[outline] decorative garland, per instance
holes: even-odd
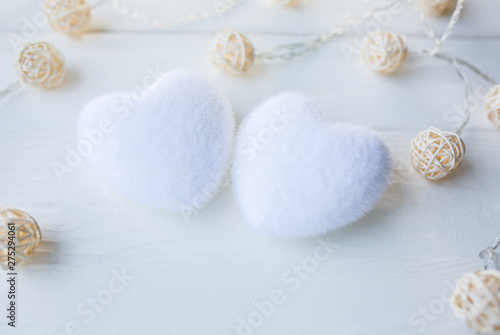
[[[82,35],[91,23],[91,6],[84,0],[47,0],[43,6],[51,24],[53,30],[75,37]],[[146,14],[134,10],[123,4],[118,0],[110,0],[111,4],[115,10],[121,14],[155,27],[169,28],[197,21],[205,20],[228,13],[240,4],[243,0],[230,0],[226,2],[217,9],[209,9],[196,14],[186,14],[170,20],[161,20],[156,18],[152,18]],[[102,0],[92,7],[94,7],[102,3]]]
[[[451,8],[451,0],[416,0],[414,5],[427,35],[434,43],[434,47],[427,50],[408,51],[407,37],[390,31],[379,31],[366,35],[362,43],[361,60],[368,69],[384,74],[394,74],[400,69],[409,53],[431,56],[444,61],[453,67],[464,84],[467,103],[471,100],[472,88],[467,77],[462,68],[466,67],[493,86],[485,98],[489,119],[496,125],[500,126],[500,87],[495,80],[464,60],[440,51],[446,40],[451,36],[454,27],[458,21],[462,12],[465,0],[458,0],[445,30],[441,37],[437,35],[427,20],[426,14],[441,15]],[[379,2],[369,1],[363,6],[347,14],[335,25],[326,32],[309,42],[275,46],[263,53],[255,53],[253,46],[248,38],[234,29],[227,29],[218,34],[210,49],[210,60],[215,67],[228,74],[243,74],[251,69],[255,58],[274,59],[292,59],[318,48],[334,37],[341,36],[345,31],[380,11],[390,8],[400,0]],[[426,178],[430,180],[438,180],[445,177],[460,165],[465,155],[465,145],[460,135],[470,119],[470,111],[466,107],[463,124],[452,131],[445,131],[432,127],[417,134],[411,143],[411,162],[415,169]]]
[[[317,49],[325,44],[333,38],[342,36],[346,31],[381,11],[388,9],[395,5],[400,0],[369,0],[364,4],[359,6],[353,10],[344,14],[338,22],[328,30],[314,39],[306,42],[275,46],[270,48],[266,51],[261,53],[255,52],[255,49],[250,40],[243,34],[233,28],[224,30],[218,33],[210,48],[209,54],[209,58],[212,64],[221,71],[230,74],[243,74],[250,70],[254,62],[254,58],[271,60],[278,59],[292,59]]]

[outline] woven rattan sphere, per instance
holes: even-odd
[[[281,6],[288,7],[296,6],[297,5],[299,0],[273,0],[273,2]]]
[[[490,89],[485,98],[485,103],[487,110],[489,119],[496,125],[500,127],[500,85],[495,85]]]
[[[229,74],[242,74],[249,70],[252,67],[254,59],[254,49],[248,38],[234,29],[229,29],[219,32],[210,49],[210,61],[220,70]]]
[[[15,259],[15,266],[23,264],[28,264],[30,257],[34,250],[39,244],[41,240],[41,233],[38,225],[34,218],[28,214],[20,210],[10,208],[6,206],[0,206],[0,260],[4,268],[9,268],[9,263],[14,260],[7,258],[15,245],[15,255],[11,254],[10,257]]]
[[[51,89],[61,84],[64,78],[65,72],[65,62],[64,57],[61,52],[48,42],[39,42],[37,43],[27,43],[19,53],[14,64],[18,75],[21,81],[26,85],[36,87],[43,89]]]
[[[85,0],[47,0],[44,7],[52,27],[56,31],[73,36],[79,36],[83,33],[90,23],[90,8]]]
[[[455,290],[450,300],[453,311],[457,317],[467,322],[471,328],[480,333],[487,334],[500,334],[500,271],[492,269],[467,274],[461,278],[457,282]]]
[[[420,172],[423,176],[430,180],[438,180],[446,176],[460,165],[465,153],[465,145],[458,135],[454,133],[440,130],[432,127],[427,130],[419,133],[411,143],[412,147],[411,158],[412,163],[415,169]]]
[[[452,2],[451,0],[417,0],[417,4],[422,11],[428,14],[435,16],[439,16],[443,15],[450,6]]]
[[[391,74],[398,71],[407,55],[407,42],[405,36],[386,31],[378,31],[367,35],[363,41],[361,53],[361,57],[364,64],[371,70],[387,74]]]

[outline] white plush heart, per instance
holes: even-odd
[[[229,101],[209,82],[197,74],[186,70],[176,70],[167,73],[157,79],[155,83],[144,92],[121,93],[109,94],[97,98],[88,104],[82,112],[77,125],[78,143],[79,147],[91,146],[86,158],[87,162],[105,181],[132,198],[155,207],[177,211],[190,211],[203,208],[217,192],[229,166],[233,145],[235,126],[234,118]]]
[[[319,235],[341,228],[359,219],[372,209],[381,198],[390,184],[392,176],[390,152],[380,137],[371,129],[359,125],[333,124],[324,121],[318,108],[310,98],[300,93],[286,92],[272,97],[260,105],[243,121],[238,134],[233,169],[233,185],[236,198],[249,225],[258,232],[276,237],[292,238]]]

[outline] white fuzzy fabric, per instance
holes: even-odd
[[[102,140],[94,146],[86,161],[103,179],[128,196],[143,203],[171,211],[190,211],[203,208],[216,193],[229,167],[233,146],[235,127],[234,117],[228,99],[209,82],[199,75],[187,70],[176,70],[167,73],[158,79],[146,92],[145,98],[140,101],[133,97],[133,93],[119,93],[103,95],[90,102],[82,112],[77,125],[78,141],[79,145],[88,140],[90,134],[102,128],[102,120],[110,120],[113,130],[104,134]]]
[[[270,98],[259,106],[243,121],[238,134],[233,169],[233,186],[237,201],[251,227],[261,233],[275,237],[288,238],[315,236],[339,229],[356,221],[374,208],[389,186],[392,176],[390,152],[378,134],[370,129],[360,125],[332,124],[324,121],[318,108],[310,98],[300,93],[286,92]]]

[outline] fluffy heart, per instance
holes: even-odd
[[[289,238],[313,236],[336,230],[356,221],[370,211],[382,197],[390,184],[392,177],[390,152],[382,139],[373,130],[359,125],[333,124],[324,121],[318,108],[308,96],[294,92],[285,92],[270,98],[255,109],[242,123],[237,139],[233,170],[233,185],[236,199],[249,225],[258,232],[275,237]]]
[[[185,70],[176,70],[167,73],[160,77],[147,89],[141,92],[107,94],[92,101],[84,108],[77,124],[78,144],[79,148],[90,147],[86,156],[87,163],[107,182],[130,197],[144,203],[171,211],[191,211],[203,208],[217,192],[226,175],[230,162],[233,146],[235,127],[234,117],[228,99],[216,89],[213,85],[198,74]]]

